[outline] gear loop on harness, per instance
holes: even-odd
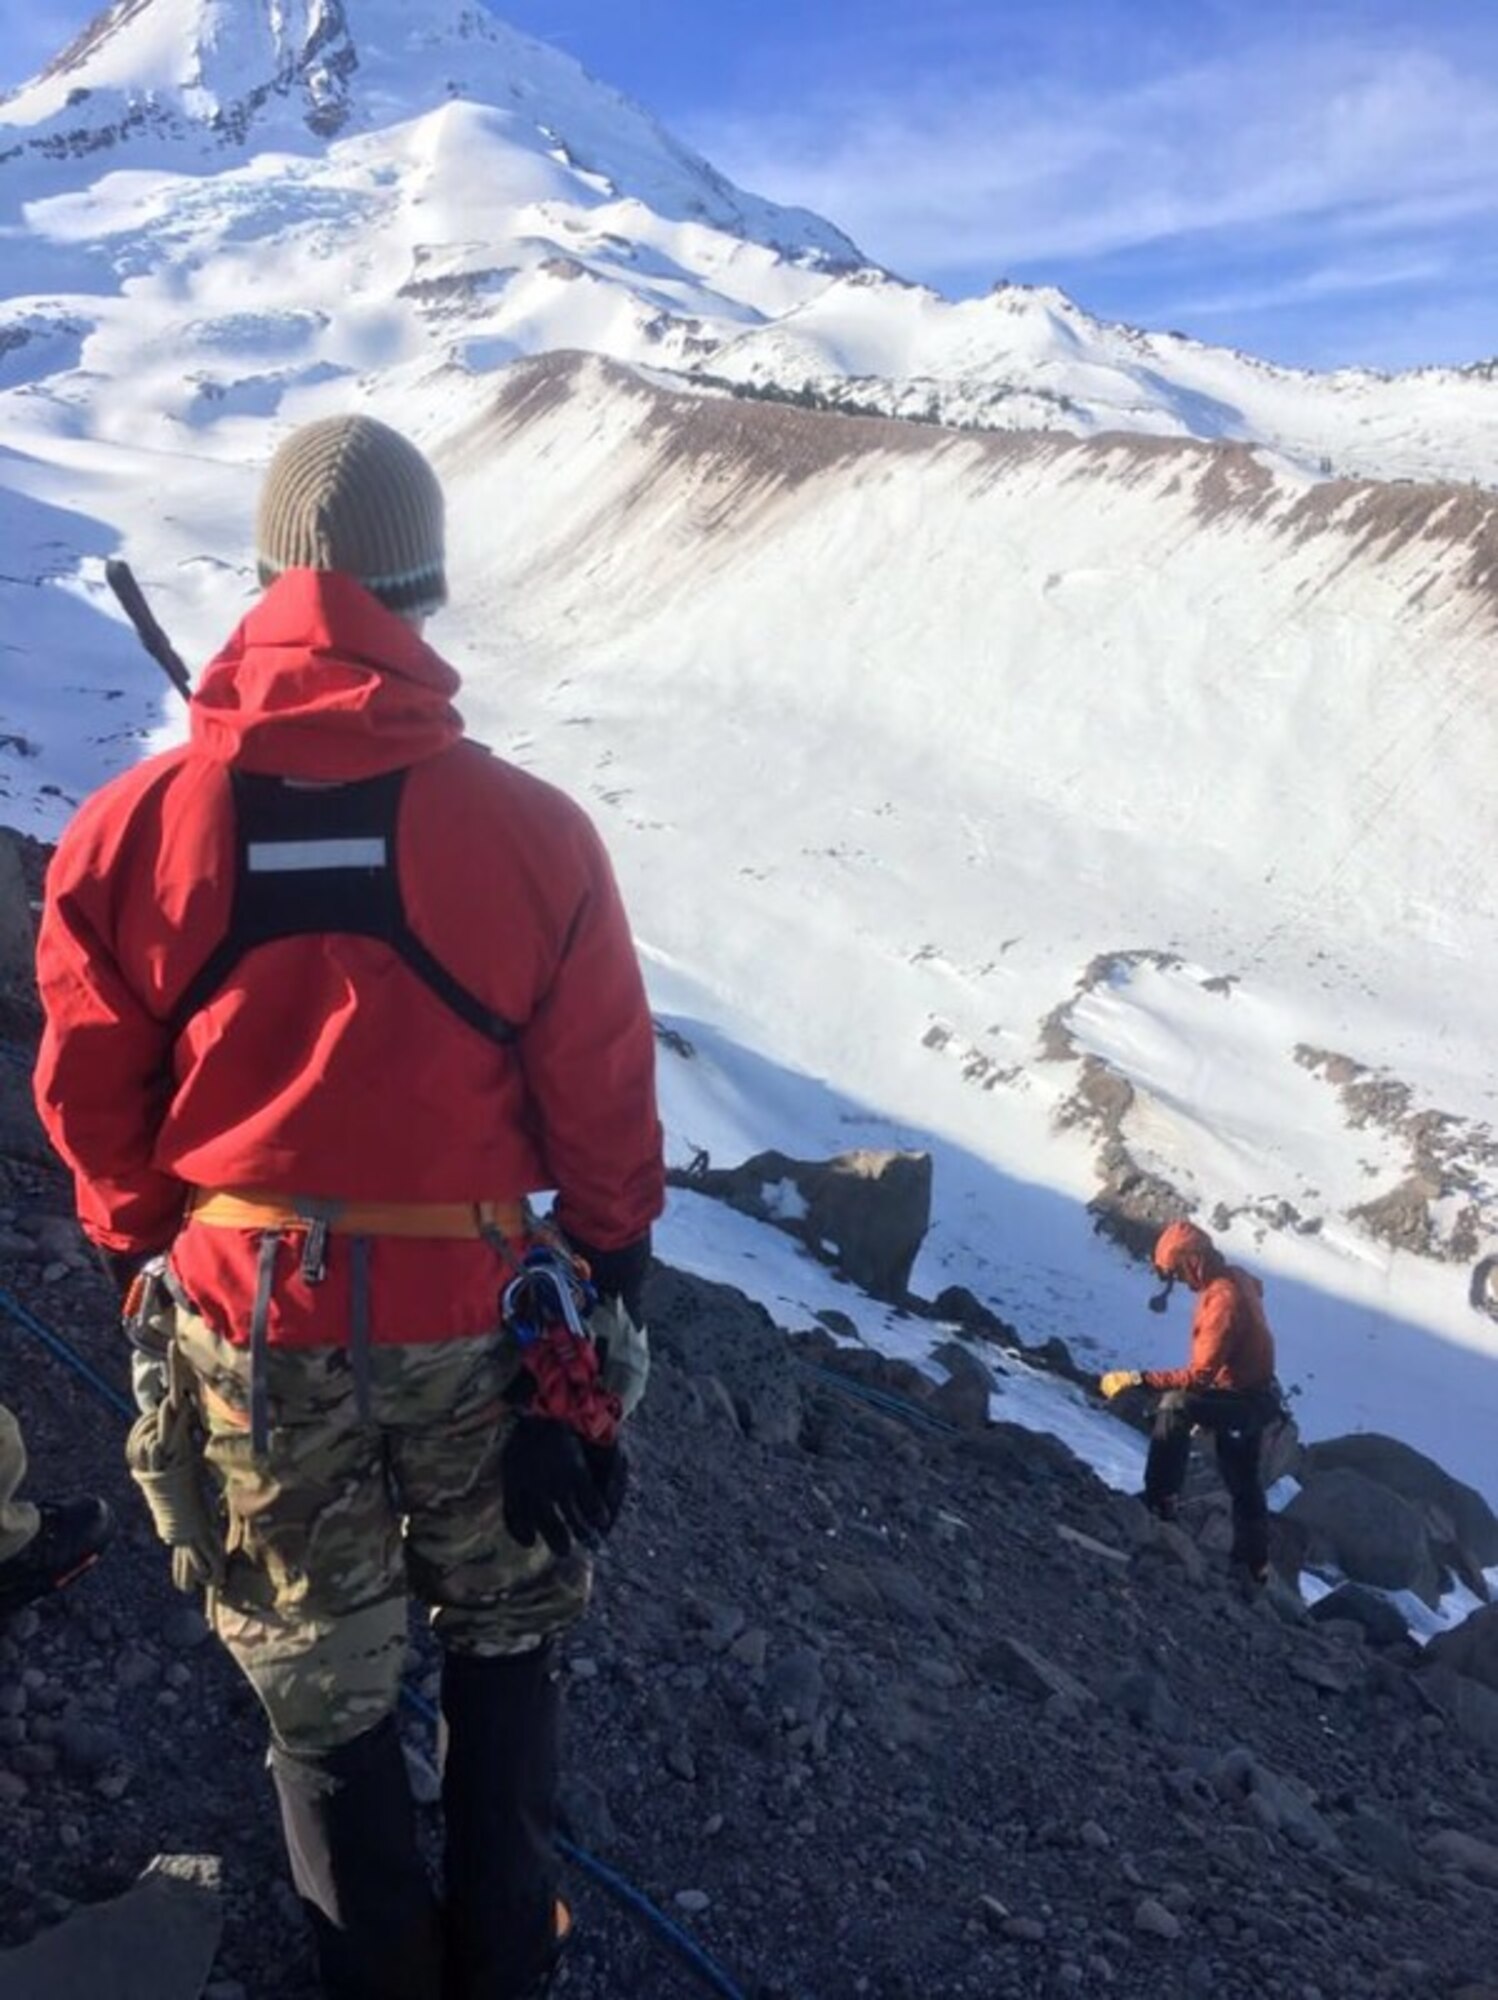
[[[600,1355],[588,1319],[599,1301],[587,1264],[543,1227],[521,1254],[519,1271],[504,1286],[500,1296],[501,1322],[516,1343],[523,1365],[511,1398],[529,1414],[562,1422],[589,1444],[609,1447],[616,1441],[624,1413],[620,1397],[604,1383]]]
[[[533,1243],[521,1256],[521,1268],[501,1292],[501,1314],[522,1349],[535,1343],[557,1319],[579,1340],[591,1340],[584,1316],[596,1302],[597,1296],[584,1263],[548,1240]]]

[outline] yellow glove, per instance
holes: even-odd
[[[1105,1399],[1111,1400],[1124,1391],[1142,1384],[1142,1375],[1139,1371],[1115,1370],[1103,1374],[1099,1381],[1099,1391]]]

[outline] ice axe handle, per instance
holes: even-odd
[[[161,666],[184,699],[190,699],[192,691],[188,669],[152,613],[128,563],[120,559],[107,559],[105,565],[106,581],[132,624],[145,649]]]

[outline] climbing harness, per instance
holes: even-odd
[[[263,1457],[269,1445],[269,1324],[281,1243],[300,1243],[298,1272],[305,1283],[315,1286],[326,1277],[329,1235],[347,1237],[350,1262],[349,1354],[358,1416],[367,1423],[371,1414],[371,1371],[370,1256],[373,1237],[486,1240],[506,1247],[504,1253],[513,1264],[511,1245],[525,1230],[528,1212],[523,1202],[485,1200],[465,1203],[399,1203],[343,1202],[246,1190],[195,1190],[188,1203],[187,1221],[207,1226],[261,1231],[249,1333],[250,1424],[252,1451]]]

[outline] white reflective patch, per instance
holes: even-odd
[[[309,841],[253,842],[248,846],[247,862],[250,872],[302,872],[314,870],[383,867],[387,865],[387,843],[382,837]]]

